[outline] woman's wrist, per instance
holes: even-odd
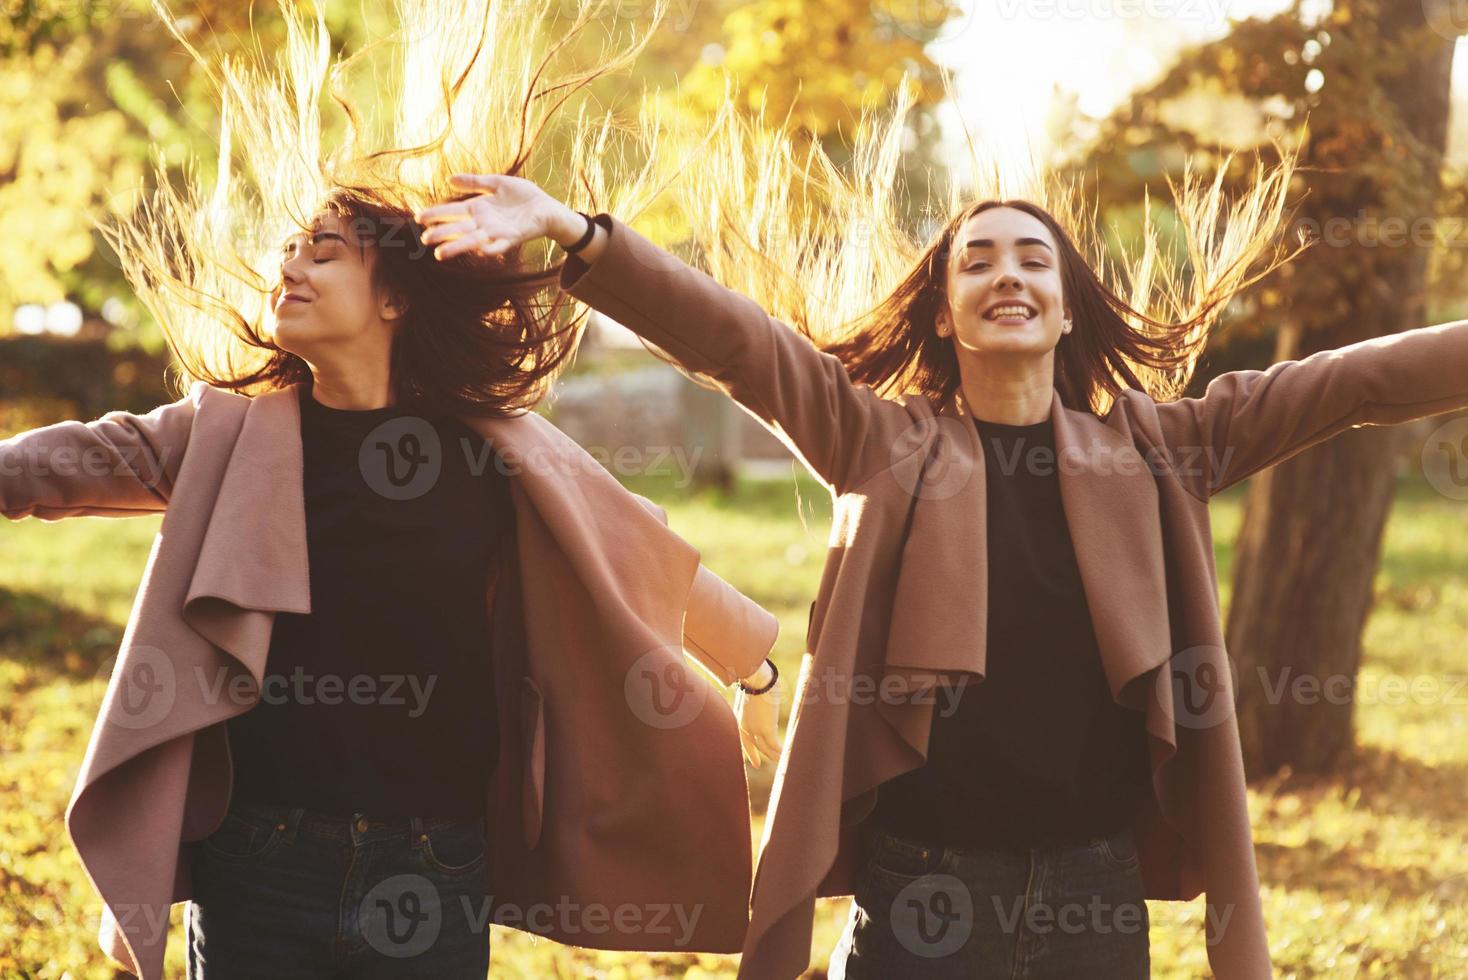
[[[547,237],[562,247],[575,244],[585,235],[587,225],[586,220],[580,213],[557,201],[554,205],[554,209],[547,222]]]
[[[747,677],[737,679],[736,685],[749,694],[761,694],[771,689],[778,678],[778,672],[771,660],[765,659],[755,673]]]

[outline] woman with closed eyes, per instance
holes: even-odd
[[[105,908],[99,940],[117,964],[147,980],[162,978],[170,906],[186,900],[187,976],[197,978],[486,977],[490,921],[576,945],[603,949],[737,952],[745,934],[752,859],[743,763],[777,758],[775,618],[710,573],[654,504],[625,490],[570,439],[532,411],[573,351],[576,331],[553,288],[557,269],[518,254],[435,261],[411,212],[449,189],[444,176],[472,159],[514,174],[531,167],[537,132],[582,152],[599,134],[558,124],[556,108],[637,50],[638,39],[588,72],[557,63],[564,39],[541,34],[552,10],[488,2],[404,4],[399,83],[386,120],[360,116],[347,98],[351,61],[328,70],[326,29],[286,11],[287,45],[273,71],[198,58],[218,85],[223,123],[218,185],[162,186],[137,218],[111,232],[130,279],[159,321],[191,385],[187,395],[150,413],[57,423],[0,441],[0,513],[9,519],[163,514],[163,521],[67,816],[67,827]],[[329,81],[355,125],[333,152],[324,153],[317,109]],[[725,686],[740,685],[735,712],[685,658],[685,650]],[[607,173],[625,202],[636,200],[643,178]],[[582,160],[577,176],[598,178],[597,161]],[[589,26],[589,9],[565,33]]]

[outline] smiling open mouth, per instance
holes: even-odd
[[[1035,309],[1025,304],[1005,304],[994,308],[984,314],[984,319],[992,321],[1012,321],[1021,322],[1032,318],[1038,313]]]

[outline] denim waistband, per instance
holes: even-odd
[[[1093,849],[1104,841],[1108,844],[1133,842],[1135,832],[1128,826],[1110,833],[1099,834],[1080,840],[1042,842],[1030,844],[1001,840],[976,844],[966,842],[962,844],[948,844],[911,837],[869,823],[863,828],[868,846],[879,844],[885,847],[911,851],[925,856],[929,852],[947,852],[961,856],[996,854],[1013,857],[1042,857],[1059,858]]]
[[[292,834],[303,832],[323,836],[358,840],[403,835],[415,838],[425,832],[442,826],[467,823],[485,827],[484,817],[418,815],[403,817],[382,816],[360,811],[349,814],[334,814],[276,803],[254,800],[231,801],[230,810],[275,823]]]

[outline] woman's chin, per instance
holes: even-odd
[[[1010,327],[1001,327],[985,330],[970,346],[973,351],[982,354],[1004,354],[1042,356],[1056,347],[1055,342],[1043,335],[1038,325],[1017,325]]]

